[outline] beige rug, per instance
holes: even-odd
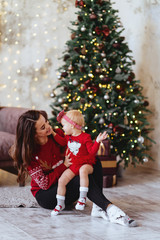
[[[39,207],[39,206],[32,194],[30,190],[30,186],[21,187],[17,186],[10,186],[6,187],[0,187],[0,208],[12,208],[23,207],[30,208],[35,207]]]

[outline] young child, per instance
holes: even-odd
[[[50,215],[58,215],[60,211],[62,211],[65,207],[65,200],[66,186],[76,175],[80,175],[80,195],[77,203],[75,207],[78,210],[84,210],[88,190],[89,182],[88,175],[93,173],[93,163],[94,165],[96,160],[95,156],[99,148],[99,145],[101,141],[107,138],[107,133],[105,132],[98,135],[95,142],[93,143],[90,135],[82,131],[82,127],[84,127],[84,118],[82,114],[77,110],[71,110],[66,113],[63,111],[59,113],[57,119],[62,125],[66,136],[62,137],[53,131],[52,133],[55,139],[59,144],[63,146],[67,145],[67,155],[69,155],[71,159],[72,164],[69,168],[65,170],[59,179],[58,183],[57,196],[57,205]]]

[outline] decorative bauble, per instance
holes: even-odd
[[[97,0],[97,2],[96,3],[100,5],[102,5],[103,1],[102,3],[102,0]]]
[[[144,163],[148,162],[148,158],[146,157],[144,157],[143,160],[143,162],[146,162]]]
[[[104,44],[102,43],[101,42],[98,46],[98,49],[102,50],[104,48]]]
[[[96,73],[100,73],[101,72],[100,68],[96,68],[95,71]]]
[[[94,97],[91,93],[89,96],[90,99],[93,99]]]
[[[100,79],[104,79],[104,75],[101,74],[100,77]]]
[[[83,0],[76,0],[75,3],[75,7],[79,7],[78,6],[82,8],[83,6],[84,8],[84,4]]]
[[[115,71],[117,74],[121,73],[121,71],[120,67],[117,67]]]
[[[97,19],[97,16],[93,11],[90,15],[90,19],[93,20]]]
[[[130,76],[133,80],[135,78],[135,74],[132,72],[131,71]]]
[[[65,54],[63,60],[66,61],[69,57],[70,59],[70,55],[69,54]]]
[[[135,104],[139,104],[139,100],[137,99],[135,99],[134,102]]]
[[[120,46],[120,44],[118,43],[114,43],[113,46],[115,48],[119,48]]]
[[[79,16],[77,17],[80,22],[84,19],[83,18],[82,16]]]
[[[85,26],[82,26],[81,29],[82,32],[85,32],[86,30]]]
[[[55,93],[53,91],[50,95],[51,98],[54,98],[55,97]]]
[[[71,63],[68,68],[69,71],[73,71],[73,67]]]
[[[103,118],[100,118],[99,120],[99,124],[103,124],[105,122]]]
[[[124,131],[125,130],[121,127],[117,125],[117,127],[116,125],[113,129],[113,132],[116,133],[116,132],[122,134]]]
[[[64,88],[65,93],[66,91],[67,93],[69,89],[66,85]]]
[[[104,59],[106,57],[106,53],[104,52],[102,52],[101,55]]]
[[[124,117],[124,124],[127,125],[128,125],[129,121],[128,123],[128,118],[126,114]]]
[[[76,35],[75,31],[74,33],[71,34],[71,38],[72,40],[75,39]]]
[[[141,136],[139,136],[138,139],[139,142],[143,144],[144,142],[144,138]]]
[[[107,126],[111,129],[113,128],[113,123],[111,123]]]
[[[58,103],[63,103],[64,99],[63,101],[63,98],[58,98]]]
[[[148,101],[144,101],[143,105],[145,106],[149,106],[149,102]]]
[[[63,72],[62,74],[61,72],[61,77],[67,77],[68,75],[68,73],[67,72]]]
[[[104,96],[104,99],[107,100],[109,99],[109,96],[107,92]]]
[[[73,79],[72,83],[75,87],[76,86],[78,85],[78,81],[75,79]]]

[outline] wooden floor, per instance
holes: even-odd
[[[92,204],[88,199],[85,213],[79,212],[75,214],[72,210],[66,211],[61,215],[54,218],[50,218],[50,211],[40,208],[0,208],[0,240],[7,240],[13,239],[22,240],[32,240],[43,239],[47,240],[52,239],[61,240],[65,239],[76,240],[105,240],[134,240],[160,240],[160,172],[155,170],[151,170],[139,167],[133,170],[127,169],[122,179],[118,179],[118,184],[116,187],[103,189],[105,196],[122,209],[130,216],[137,220],[139,226],[135,228],[130,228],[110,223],[102,219],[90,217],[90,213]],[[0,186],[6,186],[17,185],[15,176],[4,171],[0,171]],[[30,180],[29,178],[27,185]]]

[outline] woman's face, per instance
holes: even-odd
[[[39,138],[46,137],[52,133],[52,129],[50,125],[49,124],[48,120],[45,119],[43,115],[40,115],[40,116],[35,125],[36,131],[36,138]]]

